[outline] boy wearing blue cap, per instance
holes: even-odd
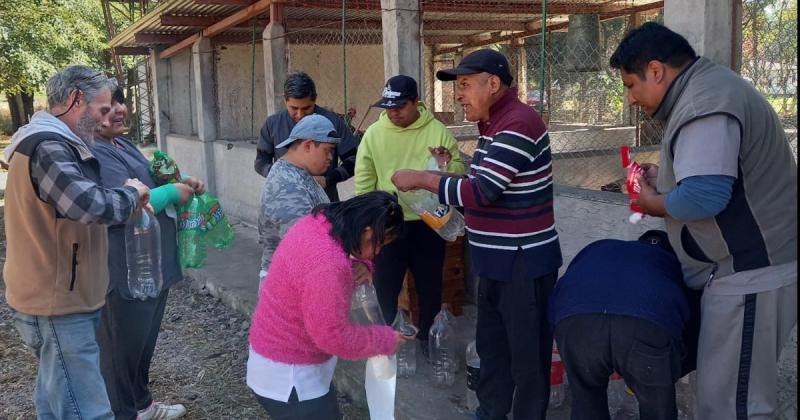
[[[320,114],[313,114],[303,118],[294,126],[288,138],[278,144],[276,148],[288,148],[285,154],[273,164],[265,182],[262,192],[259,219],[259,242],[264,246],[259,277],[259,282],[263,281],[275,250],[280,240],[297,220],[311,213],[312,209],[317,205],[330,202],[325,191],[313,177],[325,174],[333,159],[333,152],[340,139],[331,121]]]

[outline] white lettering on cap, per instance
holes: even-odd
[[[390,88],[392,87],[388,85],[384,88],[382,96],[385,98],[394,99],[398,97],[403,93],[395,91],[394,91]]]

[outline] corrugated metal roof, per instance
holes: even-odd
[[[423,23],[423,36],[453,35],[466,37],[488,32],[487,28],[473,27],[464,23],[491,22],[496,29],[496,22],[513,22],[517,28],[524,23],[538,24],[540,17],[537,13],[541,8],[541,0],[502,0],[477,2],[470,0],[425,0],[421,3],[424,23],[437,22],[427,28]],[[153,42],[137,42],[136,33],[193,35],[203,29],[195,26],[166,26],[161,24],[161,15],[210,16],[226,17],[243,8],[243,6],[198,4],[191,0],[164,0],[152,11],[118,34],[109,43],[111,47],[153,45]],[[286,31],[294,34],[305,33],[312,35],[340,33],[340,26],[334,22],[341,18],[340,0],[289,0],[284,2],[286,15],[290,22]],[[372,35],[381,31],[379,24],[381,17],[380,0],[347,0],[347,10],[348,30]],[[553,16],[577,13],[590,7],[625,9],[663,2],[654,0],[552,0],[547,2]],[[226,30],[223,35],[248,33],[251,29],[240,27]],[[300,29],[292,29],[292,21],[296,22],[305,21]],[[447,28],[448,22],[460,22],[461,26],[454,24],[454,28]],[[320,23],[319,27],[309,28],[315,21]],[[371,26],[360,22],[372,22]]]

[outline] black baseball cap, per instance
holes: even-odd
[[[456,68],[437,71],[436,76],[438,80],[445,81],[451,81],[456,80],[458,75],[464,75],[475,74],[484,72],[498,76],[503,83],[510,86],[513,79],[511,75],[508,62],[505,56],[498,52],[490,49],[482,49],[473,52],[464,57],[460,62]]]
[[[384,87],[381,99],[372,106],[387,109],[392,109],[404,106],[407,101],[411,100],[415,100],[419,97],[417,83],[413,78],[405,75],[399,75],[389,78]]]

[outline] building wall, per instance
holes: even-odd
[[[216,184],[216,193],[220,200],[226,213],[246,221],[252,224],[257,224],[260,198],[264,178],[254,172],[253,163],[256,152],[256,146],[247,142],[241,142],[229,143],[217,141],[214,145]]]
[[[263,50],[261,43],[256,43],[254,67],[253,62],[252,46],[245,44],[222,45],[216,47],[217,107],[219,114],[219,138],[227,140],[237,140],[257,138],[261,127],[267,116],[263,58]],[[254,103],[254,112],[251,112],[251,103]]]
[[[289,72],[303,70],[314,79],[318,94],[317,104],[339,113],[344,113],[342,49],[341,45],[310,45],[294,44],[289,46]],[[383,72],[383,45],[347,45],[347,95],[348,107],[356,107],[357,113],[354,125],[358,125],[371,105],[379,99],[385,82]],[[372,109],[363,124],[362,130],[378,119],[380,109]]]
[[[169,74],[170,80],[169,99],[169,106],[170,114],[167,116],[170,122],[170,132],[186,136],[196,135],[197,131],[196,113],[195,108],[196,105],[194,87],[193,67],[191,61],[191,49],[188,48],[177,55],[169,59]]]

